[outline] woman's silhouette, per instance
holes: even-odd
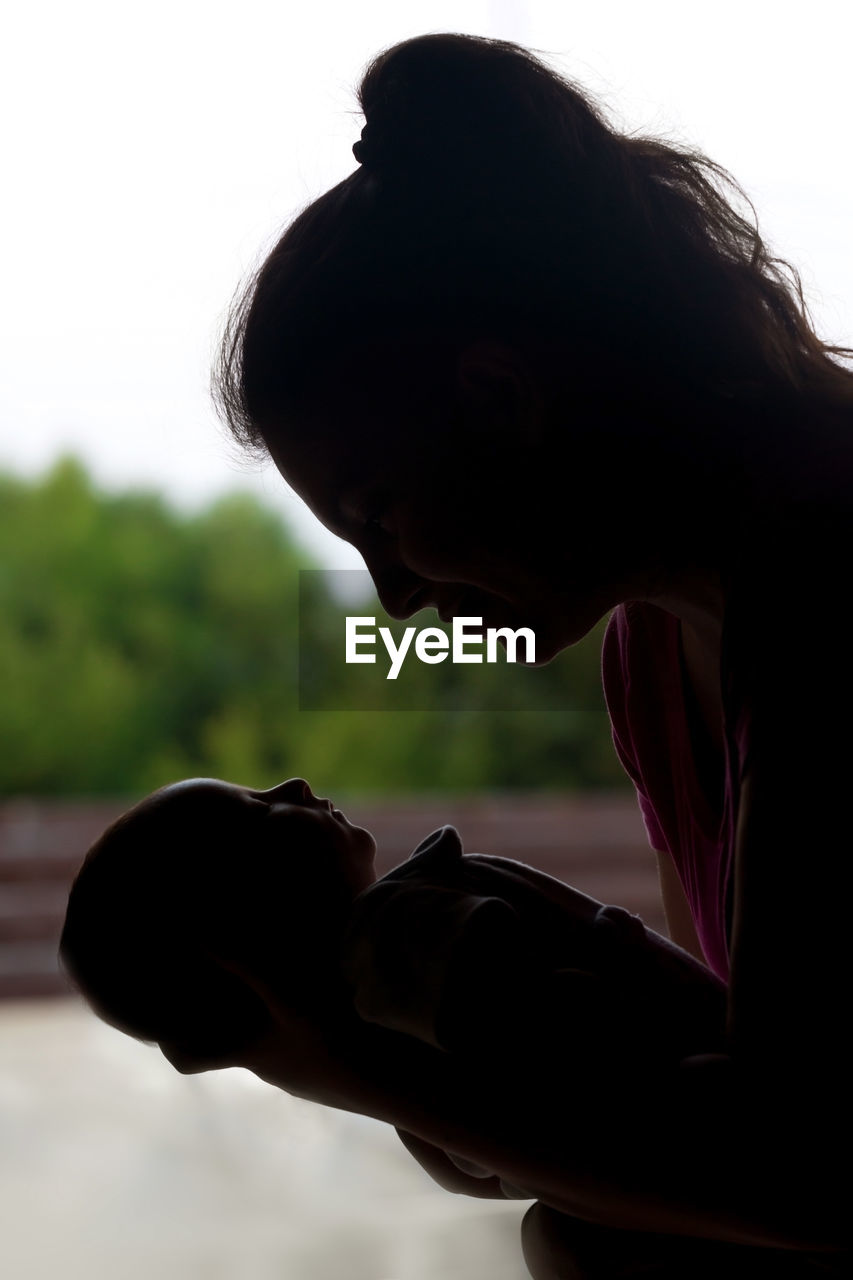
[[[215,376],[219,404],[238,442],[267,454],[322,522],[361,551],[387,611],[401,619],[430,604],[443,616],[479,614],[488,626],[534,627],[539,662],[577,641],[612,608],[602,670],[617,750],[635,784],[660,869],[672,935],[729,981],[728,1055],[685,1064],[650,1098],[603,1098],[579,1108],[572,1142],[544,1174],[542,1202],[525,1221],[525,1250],[535,1275],[696,1275],[706,1240],[710,1268],[726,1264],[732,1245],[756,1250],[752,1274],[822,1274],[845,1244],[837,1164],[847,1153],[841,992],[846,992],[848,912],[839,879],[848,841],[845,793],[850,774],[851,674],[842,603],[849,578],[853,376],[810,326],[795,273],[771,256],[726,172],[696,151],[614,129],[587,96],[517,45],[460,35],[429,35],[394,46],[370,65],[359,92],[367,124],[353,149],[359,167],[296,217],[233,309]],[[413,1139],[410,1148],[445,1186],[475,1191],[428,1143]]]

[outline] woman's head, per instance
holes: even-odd
[[[808,324],[799,297],[751,223],[725,199],[725,171],[692,150],[616,130],[587,95],[518,45],[469,36],[432,34],[401,43],[379,56],[368,69],[358,94],[366,120],[355,172],[302,211],[281,238],[233,311],[216,375],[218,401],[238,441],[271,454],[285,473],[295,452],[314,442],[323,449],[368,446],[377,457],[405,443],[408,459],[439,453],[471,492],[484,458],[500,493],[502,481],[526,479],[513,454],[533,439],[541,480],[566,471],[564,488],[539,492],[528,506],[540,513],[562,499],[585,517],[643,490],[646,512],[686,485],[671,485],[678,466],[695,457],[693,481],[708,474],[709,432],[742,429],[741,409],[844,389],[849,401],[851,379],[833,361]],[[715,465],[712,484],[719,504],[719,473]]]
[[[694,151],[614,129],[588,95],[518,45],[466,35],[437,34],[408,40],[378,55],[362,79],[358,97],[366,122],[357,170],[301,212],[270,254],[233,315],[218,371],[220,400],[239,439],[261,445],[322,388],[327,372],[342,358],[355,375],[381,340],[406,341],[441,363],[468,341],[495,338],[538,349],[543,342],[579,344],[576,366],[644,365],[650,354],[655,369],[730,396],[779,381],[795,384],[821,367],[818,348],[780,271],[751,224],[736,213],[716,187],[728,181],[724,171]],[[379,376],[393,383],[395,370],[380,361]]]
[[[296,1009],[307,1008],[336,973],[336,945],[354,895],[373,881],[373,837],[313,794],[303,779],[292,779],[264,793],[212,779],[195,779],[156,791],[116,821],[90,849],[71,890],[60,950],[65,969],[101,1018],[140,1039],[182,1045],[202,1057],[215,1057],[251,1042],[269,1024],[269,1010],[243,975],[255,976]]]

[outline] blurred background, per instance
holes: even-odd
[[[0,82],[5,127],[0,390],[0,1268],[13,1280],[146,1278],[154,1266],[166,1280],[435,1280],[524,1280],[517,1225],[526,1205],[454,1198],[433,1186],[384,1125],[295,1100],[238,1071],[181,1078],[158,1054],[98,1022],[67,989],[54,959],[69,883],[88,846],[109,821],[148,790],[182,776],[213,775],[263,788],[297,772],[378,834],[381,870],[400,860],[437,824],[455,822],[468,849],[522,858],[662,927],[654,865],[630,788],[613,751],[599,683],[602,627],[510,695],[500,679],[454,710],[454,693],[400,712],[380,688],[371,709],[306,709],[299,683],[299,571],[362,569],[358,554],[322,529],[274,473],[238,458],[215,419],[207,394],[209,363],[229,297],[296,211],[352,169],[351,146],[361,129],[353,91],[366,61],[384,46],[427,30],[456,30],[520,40],[593,91],[622,124],[690,141],[729,168],[753,200],[770,243],[798,266],[822,337],[851,340],[853,186],[847,156],[849,14],[837,0],[816,0],[808,8],[743,0],[689,8],[662,0],[579,5],[551,2],[317,4],[297,14],[280,3],[152,0],[143,8],[80,0],[73,6],[35,1],[6,16]],[[313,624],[325,636],[339,606],[327,575],[314,573]]]

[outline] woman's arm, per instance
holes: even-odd
[[[649,1080],[614,1065],[606,1080],[592,1074],[584,1063],[583,1047],[565,1037],[565,1052],[556,1060],[553,1026],[525,1044],[527,1063],[494,1061],[493,1079],[467,1082],[461,1074],[433,1117],[412,1115],[399,1122],[424,1140],[467,1157],[560,1211],[611,1227],[697,1236],[743,1244],[817,1250],[846,1247],[846,1209],[836,1172],[847,1148],[843,1002],[838,997],[847,967],[847,909],[842,895],[825,891],[837,873],[838,833],[844,830],[841,768],[819,744],[826,741],[825,710],[804,690],[796,707],[793,691],[772,710],[758,696],[750,766],[742,785],[736,841],[735,925],[728,1056],[689,1060]],[[811,835],[812,856],[803,857]]]
[[[505,1176],[556,1209],[603,1225],[671,1234],[691,1234],[736,1243],[818,1250],[846,1248],[846,1202],[838,1175],[850,1146],[846,1077],[846,1028],[849,910],[844,894],[833,890],[845,844],[845,766],[828,733],[827,718],[838,704],[815,689],[815,680],[796,693],[789,671],[785,696],[775,696],[770,672],[756,693],[750,768],[742,784],[736,840],[735,922],[727,1056],[684,1062],[667,1077],[638,1081],[613,1074],[601,1092],[596,1081],[566,1072],[565,1106],[553,1114],[549,1134],[547,1109],[530,1116],[514,1113],[519,1145],[507,1134],[506,1162],[523,1153],[526,1134],[540,1130],[538,1171],[532,1149],[517,1164],[501,1166]]]
[[[834,1217],[821,1217],[808,1202],[812,1175],[779,1140],[765,1146],[752,1140],[762,1129],[755,1095],[743,1092],[730,1059],[711,1058],[686,1064],[654,1080],[615,1067],[606,1079],[585,1065],[582,1047],[569,1043],[563,1055],[555,1055],[553,1029],[548,1029],[549,1062],[531,1036],[509,1063],[496,1058],[488,1070],[481,1061],[469,1068],[456,1057],[384,1028],[355,1021],[320,1030],[302,1026],[283,1012],[279,1029],[226,1065],[244,1065],[268,1082],[303,1097],[384,1120],[428,1146],[463,1157],[558,1211],[604,1226],[772,1246],[817,1249],[834,1245],[841,1233]]]
[[[435,1148],[452,1151],[562,1212],[606,1226],[784,1248],[837,1250],[846,1246],[845,1216],[832,1153],[845,1157],[849,1140],[843,1064],[848,935],[847,904],[837,887],[839,858],[846,858],[846,757],[833,747],[828,730],[839,705],[826,686],[833,663],[819,669],[807,662],[797,689],[790,646],[756,683],[750,758],[741,793],[735,855],[736,879],[728,1054],[642,1074],[620,1059],[604,1074],[599,1059],[547,1017],[547,1001],[509,1057],[498,1052],[469,1071],[451,1054],[380,1026],[359,1025],[348,1041],[320,1042],[316,1072],[309,1052],[296,1077],[288,1063],[292,1032],[268,1043],[261,1060],[243,1062],[270,1082],[297,1093],[388,1121]]]

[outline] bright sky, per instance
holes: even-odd
[[[361,567],[357,554],[321,529],[272,471],[260,474],[238,459],[216,420],[207,396],[208,367],[218,325],[236,284],[293,213],[353,169],[351,146],[361,129],[353,91],[365,62],[384,46],[425,31],[451,30],[516,39],[604,98],[623,122],[693,142],[732,171],[753,198],[764,230],[777,250],[800,267],[822,336],[853,343],[853,166],[849,165],[851,8],[847,0],[723,0],[699,7],[680,0],[527,0],[420,0],[290,4],[285,0],[151,0],[136,6],[109,0],[29,0],[6,10],[0,65],[0,107],[5,125],[0,369],[0,464],[30,473],[42,469],[60,450],[73,449],[110,488],[149,483],[192,506],[225,489],[249,487],[290,516],[327,565]]]

